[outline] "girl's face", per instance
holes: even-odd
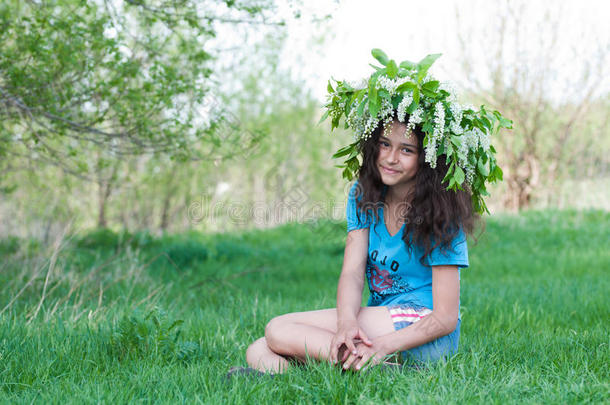
[[[417,138],[412,132],[405,138],[406,126],[398,121],[392,121],[391,128],[387,136],[382,133],[379,140],[379,152],[377,160],[377,167],[381,176],[382,182],[386,185],[400,189],[409,190],[415,185],[415,177],[418,167],[418,157]]]

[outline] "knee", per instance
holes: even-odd
[[[289,328],[289,322],[283,316],[279,316],[274,318],[266,325],[265,332],[265,337],[266,343],[271,350],[279,354],[283,354],[288,350],[287,343],[286,334]]]

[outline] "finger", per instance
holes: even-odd
[[[345,352],[349,352],[344,338],[339,340],[338,340],[334,347],[333,346],[334,351],[334,355],[335,365],[338,361],[339,357],[343,357]]]
[[[331,342],[331,346],[330,357],[332,363],[335,364],[336,364],[338,355],[338,352],[341,345],[341,343],[339,343],[334,340]]]
[[[343,367],[344,369],[348,369],[354,365],[360,359],[360,355],[354,355],[350,353],[349,352],[347,358],[343,363]]]
[[[359,334],[360,338],[364,344],[365,343],[368,346],[372,346],[372,342],[368,337],[365,332],[361,329],[359,329]]]
[[[346,370],[350,368],[359,358],[358,356],[351,354],[350,354],[348,358],[343,364],[343,369]]]
[[[355,365],[354,369],[358,371],[363,367],[365,366],[368,367],[371,365],[372,361],[369,361],[372,360],[371,356],[367,353],[365,353]]]
[[[334,337],[331,341],[329,348],[329,361],[332,363],[334,363],[335,359],[335,341]]]
[[[383,361],[383,358],[379,357],[375,354],[369,360],[362,368],[362,371],[364,371],[379,364]]]
[[[343,363],[345,362],[347,358],[350,354],[349,349],[348,351],[346,347],[345,350],[342,352],[341,361]]]
[[[354,354],[352,355],[357,355],[358,353],[358,352],[352,339],[347,339],[345,342],[346,345],[350,353]]]

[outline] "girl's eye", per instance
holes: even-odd
[[[412,150],[407,148],[403,148],[403,150],[402,148],[403,152],[407,153],[411,153],[413,152]]]
[[[389,145],[389,143],[384,141],[380,141],[380,145],[384,147],[388,147]]]

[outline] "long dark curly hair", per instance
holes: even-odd
[[[472,235],[480,218],[473,209],[470,191],[466,188],[457,191],[447,190],[442,181],[447,172],[446,156],[442,155],[437,158],[436,168],[432,168],[425,160],[423,141],[425,135],[420,127],[416,126],[412,132],[417,137],[418,151],[418,165],[415,186],[402,205],[400,217],[406,225],[402,237],[408,251],[412,252],[413,244],[420,246],[424,253],[419,261],[425,265],[425,258],[437,247],[444,254],[450,249],[452,240],[458,235],[460,228],[466,235]],[[363,163],[359,170],[357,196],[363,196],[357,203],[357,212],[364,212],[374,225],[379,222],[379,209],[384,203],[384,194],[385,186],[382,181],[377,164],[377,159],[379,152],[379,140],[384,128],[381,122],[368,139],[362,140],[359,146],[363,157]]]

